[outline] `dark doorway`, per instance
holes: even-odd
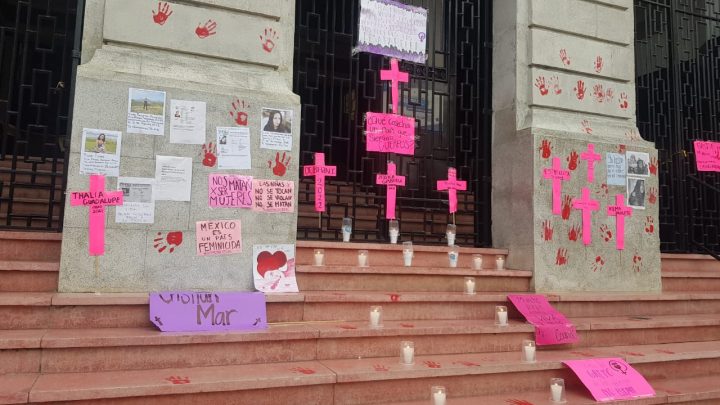
[[[387,241],[387,221],[385,217],[385,188],[375,185],[375,174],[386,172],[388,160],[395,161],[399,174],[406,176],[406,186],[398,188],[397,210],[402,239],[427,244],[444,243],[446,225],[449,221],[447,193],[436,192],[436,181],[446,179],[448,167],[456,167],[459,179],[468,180],[468,192],[458,192],[457,244],[473,246],[490,246],[491,137],[492,0],[408,0],[404,3],[428,9],[428,59],[426,64],[401,63],[400,69],[410,73],[410,82],[401,85],[400,115],[413,117],[416,122],[415,157],[365,151],[364,118],[366,112],[389,112],[389,84],[379,80],[379,70],[389,68],[389,58],[365,53],[353,54],[352,50],[357,41],[359,0],[298,0],[296,8],[294,90],[302,100],[301,166],[312,164],[314,152],[325,152],[327,164],[337,166],[338,176],[326,179],[327,211],[320,217],[314,210],[314,182],[301,176],[299,195],[298,239],[341,240],[340,230],[343,217],[354,218],[353,239],[359,241]]]

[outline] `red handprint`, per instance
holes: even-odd
[[[605,94],[604,89],[602,84],[597,84],[593,86],[593,94],[596,99],[597,103],[603,103],[605,99]]]
[[[621,154],[625,154],[626,152],[627,146],[623,144],[619,144],[621,145],[618,145],[618,153]]]
[[[565,50],[564,48],[560,50],[560,58],[564,65],[569,66],[571,63],[570,59],[568,58],[566,48]]]
[[[607,184],[606,183],[602,183],[595,191],[596,194],[600,197],[607,197],[609,194],[609,188]]]
[[[290,371],[291,371],[302,374],[309,375],[317,373],[315,372],[317,371],[308,368],[300,367],[295,367],[290,369]]]
[[[634,255],[632,260],[633,264],[633,270],[636,272],[640,272],[642,268],[642,257],[638,255],[640,254],[636,251]]]
[[[649,170],[652,175],[657,175],[658,165],[658,160],[656,157],[652,157],[650,161]]]
[[[196,35],[200,38],[203,39],[216,34],[215,29],[217,27],[217,23],[210,19],[203,25],[199,24],[195,31]]]
[[[554,231],[550,220],[545,220],[542,225],[543,225],[543,232],[541,236],[542,236],[545,241],[550,241],[552,240]]]
[[[157,13],[152,9],[153,18],[154,22],[159,25],[164,25],[167,20],[173,12],[170,9],[170,5],[166,2],[164,3],[160,1],[158,3],[158,9]]]
[[[574,149],[566,159],[568,163],[568,169],[572,171],[576,170],[578,165],[578,160],[579,156]]]
[[[654,225],[654,221],[653,217],[649,216],[646,217],[645,226],[645,232],[649,234],[653,234],[655,229]]]
[[[589,121],[588,120],[585,120],[581,121],[581,132],[583,132],[589,135],[592,135],[593,131],[593,130]]]
[[[376,372],[385,372],[389,371],[389,368],[387,366],[380,364],[374,364],[373,367]]]
[[[453,364],[457,364],[462,365],[468,367],[475,367],[481,365],[479,364],[474,362],[461,360],[462,361],[458,361],[451,363]]]
[[[179,231],[169,232],[166,237],[163,237],[161,232],[158,232],[156,238],[154,239],[154,243],[153,247],[156,248],[159,253],[162,253],[169,247],[168,253],[173,253],[176,247],[180,246],[183,241],[183,233]]]
[[[597,56],[595,61],[594,66],[596,73],[601,73],[603,69],[604,65],[604,62],[602,57],[601,56]]]
[[[346,330],[354,330],[358,328],[356,326],[347,324],[342,324],[344,325],[339,325],[339,328]]]
[[[573,201],[571,196],[567,195],[564,198],[562,205],[562,209],[561,214],[562,219],[565,220],[569,219],[569,218],[571,211]]]
[[[547,89],[544,76],[539,76],[536,80],[535,85],[539,90],[541,96],[544,96],[548,94],[549,90]]]
[[[273,169],[273,173],[277,176],[281,177],[285,175],[288,166],[291,158],[289,155],[286,159],[286,153],[284,151],[281,159],[278,151],[275,159],[275,168],[271,160],[268,160],[268,167]]]
[[[390,300],[392,302],[398,302],[400,299],[400,295],[398,294],[389,294]]]
[[[423,362],[428,368],[432,368],[437,369],[441,368],[441,364],[431,360],[427,360]]]
[[[534,405],[534,404],[528,401],[519,399],[507,399],[506,402],[507,403],[511,405]]]
[[[416,326],[413,324],[405,323],[401,323],[400,326],[404,328],[413,328]]]
[[[619,101],[620,103],[620,108],[624,110],[629,108],[628,95],[624,92],[623,91],[620,95]]]
[[[165,378],[165,380],[171,382],[172,384],[179,385],[189,384],[191,382],[189,378],[187,377],[174,376],[170,376],[170,377]]]
[[[235,123],[240,126],[247,126],[248,114],[244,110],[250,107],[249,102],[247,105],[244,100],[243,102],[237,98],[232,103],[232,111],[229,112],[230,116],[234,119]]]
[[[576,242],[580,238],[581,234],[581,226],[576,224],[572,224],[568,232],[568,237],[569,241]]]
[[[567,249],[561,248],[559,248],[556,255],[556,263],[554,263],[558,266],[563,266],[567,264],[568,260],[568,253]]]
[[[653,187],[649,189],[649,190],[648,202],[653,205],[656,204],[658,197],[658,192],[657,188]]]
[[[275,46],[275,41],[279,40],[279,36],[275,30],[271,28],[266,28],[264,31],[264,35],[260,35],[260,38],[262,45],[263,50],[268,53],[272,52]]]
[[[547,159],[551,156],[552,152],[552,150],[551,141],[545,140],[543,140],[540,147],[539,146],[538,150],[541,151],[541,155],[543,159]]]
[[[585,96],[586,90],[584,81],[578,79],[577,84],[577,85],[574,89],[576,96],[578,100],[583,100]]]
[[[606,224],[602,224],[599,229],[602,235],[603,239],[607,242],[608,242],[612,239],[613,235],[611,230],[610,230]]]
[[[551,76],[548,81],[548,85],[553,91],[556,95],[560,95],[562,93],[562,89],[560,87],[560,81],[558,76]]]
[[[216,154],[217,152],[216,146],[211,142],[210,143],[202,146],[202,151],[203,159],[202,164],[207,167],[215,167],[217,160]]]
[[[605,260],[600,256],[595,257],[595,262],[591,265],[591,269],[593,272],[597,272],[598,270],[602,271],[605,263]]]
[[[605,101],[609,103],[613,101],[614,97],[614,91],[612,88],[608,88],[605,93]]]

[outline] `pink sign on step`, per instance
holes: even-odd
[[[579,338],[574,326],[564,315],[553,308],[544,296],[540,295],[509,295],[508,298],[518,310],[535,328],[537,345],[545,345],[564,344],[577,342]]]
[[[209,206],[215,208],[251,208],[253,204],[252,196],[253,197],[253,176],[243,176],[228,174],[220,174],[214,173],[209,175],[208,186]]]
[[[594,182],[595,163],[601,160],[602,156],[599,154],[595,153],[594,144],[590,143],[588,147],[587,151],[581,153],[581,160],[586,160],[588,165],[587,170],[587,181],[591,183]]]
[[[448,180],[441,181],[437,181],[437,191],[443,191],[447,190],[449,195],[449,212],[453,213],[457,212],[457,190],[463,191],[467,189],[467,185],[466,181],[457,180],[456,168],[448,168]]]
[[[573,360],[563,361],[573,371],[588,389],[596,401],[602,402],[652,397],[656,395],[654,390],[643,376],[630,365],[620,358],[597,358],[595,359]]]
[[[320,212],[324,212],[326,208],[325,199],[325,177],[328,176],[332,177],[336,176],[336,166],[325,166],[325,160],[324,153],[315,153],[315,165],[308,165],[303,167],[303,176],[315,176],[315,211]]]
[[[577,209],[582,211],[582,224],[583,228],[582,232],[583,242],[586,246],[592,244],[592,211],[599,211],[599,201],[590,199],[590,190],[587,188],[582,188],[582,198],[573,202],[573,208]]]
[[[392,112],[398,114],[399,91],[398,87],[400,82],[405,83],[409,81],[409,74],[405,72],[400,71],[398,67],[398,59],[392,58],[390,62],[391,66],[390,70],[381,70],[381,80],[386,81],[390,81],[391,88],[392,108]]]
[[[616,246],[617,250],[624,250],[625,222],[625,217],[632,217],[632,208],[625,205],[625,196],[619,193],[616,197],[616,205],[607,207],[607,216],[616,216],[616,233],[617,237],[616,242]]]
[[[232,292],[170,292],[150,293],[149,297],[150,315],[150,321],[164,332],[226,331],[230,330],[245,331],[262,330],[267,329],[266,302],[264,293]]]
[[[562,209],[562,182],[570,180],[570,172],[567,170],[563,170],[561,160],[559,157],[553,157],[552,162],[552,168],[547,168],[543,170],[543,176],[545,179],[552,180],[552,213],[555,215],[561,215]]]
[[[720,142],[702,141],[695,141],[694,146],[697,168],[698,171],[705,171],[720,172]]]
[[[366,141],[367,151],[393,153],[414,156],[415,144],[415,121],[413,118],[392,114],[387,114],[368,112],[366,115]]]
[[[71,206],[85,206],[89,207],[89,256],[100,256],[105,254],[105,206],[117,206],[123,204],[123,191],[105,191],[105,176],[101,175],[91,175],[89,181],[91,189],[87,192],[71,192]]]
[[[397,186],[405,186],[405,176],[396,175],[396,165],[392,162],[388,162],[388,174],[378,174],[376,177],[376,183],[380,185],[387,185],[386,219],[395,219],[396,192]]]

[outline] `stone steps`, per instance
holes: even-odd
[[[52,292],[57,290],[59,263],[50,261],[6,261],[0,260],[0,292]]]
[[[62,233],[0,231],[0,260],[5,261],[31,261],[54,262],[59,263],[60,259]]]

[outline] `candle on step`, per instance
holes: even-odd
[[[473,277],[465,277],[465,294],[472,295],[476,294],[475,293],[475,278]]]
[[[323,266],[324,264],[324,249],[315,249],[314,252],[314,262],[315,266]]]
[[[343,242],[350,242],[351,235],[352,231],[352,219],[347,217],[343,219],[342,230],[343,238]]]
[[[550,386],[551,390],[552,402],[557,403],[561,403],[565,402],[564,397],[564,380],[561,378],[552,378]]]
[[[457,227],[453,224],[449,224],[447,225],[446,234],[448,246],[454,246],[455,244],[455,239]]]
[[[433,386],[431,389],[433,404],[434,405],[445,405],[446,403],[446,391],[445,387],[441,386]]]
[[[504,270],[505,263],[505,259],[504,256],[497,256],[496,261],[496,269],[499,270]]]
[[[482,270],[483,264],[483,259],[482,254],[474,254],[473,257],[473,270]]]
[[[373,306],[372,308],[371,306],[370,317],[370,326],[373,328],[377,328],[381,326],[382,316],[382,307],[380,306]]]
[[[449,267],[454,268],[456,268],[458,263],[459,254],[459,250],[457,246],[452,246],[449,252],[448,253],[449,263]]]
[[[361,267],[368,267],[369,263],[369,252],[366,250],[359,250],[358,253],[358,266]]]
[[[503,306],[496,306],[496,321],[495,323],[500,326],[506,326],[508,320],[507,307]]]
[[[526,362],[536,362],[536,345],[534,341],[530,340],[523,340],[523,360]]]
[[[412,242],[408,241],[409,242],[403,242],[403,257],[404,265],[405,267],[409,267],[412,265],[412,261],[414,254]]]
[[[399,232],[399,224],[397,220],[390,220],[389,223],[389,232],[390,240],[391,244],[397,244],[398,240]]]
[[[405,365],[410,365],[414,364],[414,343],[410,341],[402,341],[401,344],[401,363]]]

